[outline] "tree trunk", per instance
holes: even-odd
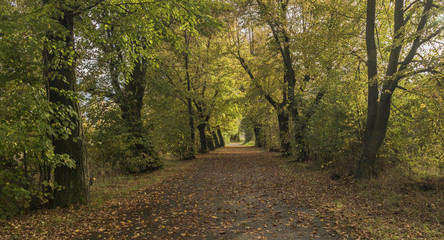
[[[207,143],[207,145],[210,151],[214,151],[215,150],[215,146],[213,138],[211,135],[207,135],[206,137]]]
[[[386,79],[384,82],[381,93],[379,93],[379,85],[376,77],[378,73],[377,68],[377,49],[375,39],[375,30],[376,16],[375,12],[376,6],[376,0],[367,0],[367,7],[366,42],[368,60],[368,109],[365,133],[362,143],[361,153],[358,167],[357,176],[361,178],[367,178],[376,175],[376,163],[377,155],[386,135],[390,115],[391,99],[393,93],[398,83],[400,76],[395,76],[398,71],[399,59],[402,48],[399,40],[403,38],[403,32],[401,31],[405,23],[404,14],[404,0],[395,0],[394,23],[394,31],[395,35],[393,41],[394,46],[391,50],[386,74]],[[415,41],[405,61],[401,64],[400,69],[406,67],[413,58],[419,45],[420,34]],[[424,27],[428,16],[424,14],[422,18],[418,27],[418,33]],[[432,7],[433,0],[428,0],[424,8],[425,13]]]
[[[127,83],[121,88],[116,79],[111,80],[114,82],[113,86],[116,93],[116,100],[122,112],[122,119],[124,120],[129,136],[128,142],[129,140],[130,145],[128,150],[131,151],[131,156],[125,163],[128,167],[127,171],[132,172],[144,172],[154,170],[162,166],[157,154],[151,142],[146,136],[146,132],[143,126],[142,116],[141,112],[143,107],[143,101],[145,92],[147,68],[147,61],[144,57],[140,56],[131,72],[131,77]],[[134,165],[131,161],[135,160],[132,158],[141,158],[144,160]]]
[[[262,147],[264,146],[263,141],[263,137],[261,132],[261,128],[259,127],[254,127],[253,129],[256,141],[255,139],[255,146],[258,147]]]
[[[220,128],[218,125],[217,129],[217,133],[219,140],[221,148],[222,147],[226,146],[225,145],[225,141],[224,141],[222,133]]]
[[[73,204],[86,204],[89,200],[89,180],[88,165],[86,149],[84,144],[83,131],[81,123],[81,114],[78,102],[72,95],[76,93],[75,58],[73,53],[74,43],[74,14],[66,9],[60,9],[63,13],[60,17],[54,18],[69,32],[66,36],[47,34],[49,43],[63,42],[63,49],[56,49],[50,53],[46,48],[43,53],[45,66],[46,67],[45,74],[47,78],[47,90],[48,100],[53,104],[61,111],[68,109],[75,114],[67,114],[67,119],[61,119],[55,120],[62,122],[68,120],[73,124],[73,128],[67,139],[57,138],[53,138],[54,152],[57,154],[67,154],[75,163],[75,168],[71,168],[66,166],[59,166],[55,168],[54,173],[55,180],[59,185],[63,186],[62,190],[54,192],[53,206],[67,207]],[[45,5],[49,1],[44,1]],[[54,54],[55,50],[59,52]]]
[[[289,115],[287,111],[280,111],[282,112],[278,112],[278,118],[279,132],[279,136],[281,144],[281,152],[285,155],[287,156],[290,155],[290,142],[287,135],[288,135],[289,127],[288,128],[289,120]]]
[[[194,147],[195,141],[195,130],[193,113],[192,108],[192,99],[189,97],[187,97],[187,101],[189,117],[190,137],[191,143],[189,151],[191,152],[187,153],[191,159],[195,157]],[[189,71],[189,56],[187,52],[185,52],[184,60],[185,62],[186,76],[185,76],[187,84],[187,90],[191,95],[191,81]],[[188,49],[188,42],[189,41],[186,31],[185,34],[185,42]]]
[[[204,123],[202,123],[197,126],[198,128],[200,140],[200,145],[201,145],[200,149],[200,153],[206,153],[208,149],[206,135],[205,129],[206,131],[206,124]]]
[[[187,155],[190,155],[186,158],[192,159],[195,158],[195,132],[194,119],[192,109],[192,103],[190,98],[187,98],[188,109],[189,117],[190,136],[190,147],[187,153]]]
[[[218,137],[216,133],[216,131],[215,133],[213,130],[212,135],[214,142],[215,148],[217,148],[221,147]]]
[[[317,95],[313,102],[306,113],[305,112],[304,117],[299,117],[297,111],[292,111],[292,115],[294,127],[295,135],[295,140],[297,147],[297,156],[296,161],[304,161],[308,160],[309,156],[309,147],[305,139],[306,135],[306,131],[310,119],[316,111],[316,109],[318,106],[325,93],[322,88],[317,94]],[[310,77],[306,77],[306,79]]]
[[[366,128],[363,140],[358,170],[358,177],[368,177],[374,175],[374,170],[373,168],[376,160],[377,150],[376,143],[373,135],[375,122],[377,113],[378,101],[378,83],[376,76],[378,72],[377,65],[377,51],[375,39],[376,5],[376,0],[368,0],[367,5],[366,39],[368,74],[368,107]]]
[[[133,70],[131,73],[131,79],[125,84],[124,89],[124,97],[119,100],[119,105],[122,111],[122,117],[126,124],[129,132],[131,136],[137,139],[141,139],[144,135],[143,126],[141,115],[141,111],[143,106],[143,101],[146,83],[145,79],[146,75],[146,60],[142,58],[142,59],[136,62]],[[137,143],[136,148],[139,149],[143,149]]]
[[[295,137],[297,148],[297,155],[296,160],[299,161],[304,161],[308,160],[308,148],[307,144],[305,140],[305,135],[306,123],[304,122],[300,122],[298,127],[299,128],[295,129]]]

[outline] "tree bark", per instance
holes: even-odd
[[[428,0],[424,5],[422,16],[417,26],[416,37],[404,60],[400,64],[399,59],[402,48],[403,32],[403,28],[407,20],[404,17],[404,0],[395,0],[394,23],[394,30],[393,47],[390,53],[389,60],[384,82],[380,94],[378,89],[379,85],[376,79],[377,73],[377,61],[375,35],[375,28],[376,18],[375,14],[376,0],[367,0],[367,9],[366,38],[368,61],[368,105],[367,122],[364,137],[362,141],[362,145],[357,174],[358,178],[367,178],[376,175],[376,161],[379,150],[382,145],[386,135],[390,115],[391,99],[401,77],[399,72],[405,70],[412,61],[419,47],[424,43],[423,39],[430,39],[436,35],[423,36],[425,27],[428,20],[428,11],[433,7],[433,0]],[[443,31],[441,27],[437,32]]]
[[[262,128],[258,127],[254,127],[253,129],[256,141],[255,139],[255,146],[258,147],[263,147],[265,146],[264,141],[262,130]]]
[[[187,97],[187,102],[189,117],[190,137],[191,142],[190,147],[189,153],[187,153],[190,157],[188,158],[194,158],[195,156],[194,148],[195,146],[195,130],[193,113],[192,108],[192,99],[189,97]],[[187,90],[191,95],[191,82],[189,70],[189,57],[188,52],[185,52],[184,61],[185,64],[186,76],[185,75],[187,86]],[[188,49],[189,40],[188,37],[186,30],[184,36],[187,49]]]
[[[324,95],[325,94],[322,88],[318,93],[314,100],[309,109],[305,114],[304,117],[300,117],[297,113],[293,116],[296,145],[297,145],[297,152],[298,150],[296,161],[304,161],[308,160],[309,156],[309,147],[307,143],[305,138],[306,134],[306,130],[310,119],[313,115],[315,113],[316,109]]]
[[[200,153],[206,153],[208,149],[206,135],[206,123],[202,123],[197,126],[198,128],[200,140],[200,145],[201,145],[200,149]]]
[[[217,129],[217,133],[219,140],[221,148],[222,147],[226,146],[225,145],[225,141],[224,141],[222,133],[220,128],[218,125]]]
[[[125,125],[128,136],[128,140],[130,144],[128,148],[132,156],[127,161],[133,161],[131,158],[140,157],[146,158],[145,159],[144,163],[137,164],[136,168],[127,169],[127,171],[144,172],[154,170],[162,166],[157,154],[155,151],[151,141],[147,139],[146,132],[143,126],[142,115],[143,101],[145,93],[146,84],[147,68],[148,63],[146,58],[142,56],[139,56],[130,74],[130,78],[122,87],[118,78],[119,74],[117,67],[119,63],[118,60],[112,60],[110,63],[111,82],[115,93],[114,97],[116,102],[121,110],[121,115]],[[131,163],[129,162],[124,163],[131,165]]]
[[[68,96],[76,93],[75,61],[74,53],[74,12],[61,8],[62,14],[54,19],[69,32],[64,38],[60,34],[53,35],[48,32],[48,43],[63,42],[64,48],[55,50],[50,52],[47,47],[43,53],[45,68],[46,66],[45,74],[47,78],[47,90],[48,100],[61,110],[68,109],[76,114],[68,116],[69,120],[74,126],[67,139],[57,138],[53,138],[54,152],[57,154],[67,154],[75,163],[75,168],[71,168],[63,165],[55,168],[54,173],[55,181],[62,186],[62,190],[54,192],[53,206],[67,207],[73,204],[86,204],[89,200],[89,178],[87,154],[84,142],[80,108],[77,99],[72,96]],[[59,56],[53,53],[58,50]],[[44,5],[50,2],[45,0]],[[66,119],[60,119],[61,122]]]
[[[215,146],[213,138],[211,135],[207,135],[206,137],[207,143],[207,145],[210,151],[214,151],[215,150]]]
[[[284,107],[287,105],[288,88],[284,89],[282,96],[282,102],[278,103],[268,94],[264,93],[264,92],[259,84],[257,84],[254,76],[252,72],[248,66],[244,58],[241,57],[239,52],[235,56],[239,61],[241,65],[247,73],[250,78],[255,85],[260,91],[268,102],[273,106],[277,113],[279,128],[279,138],[283,155],[287,156],[290,155],[290,151],[291,145],[289,139],[285,136],[288,134],[289,124],[288,110]],[[284,78],[285,83],[287,83],[287,77],[288,79],[287,73]],[[293,88],[294,90],[294,85]]]
[[[368,107],[366,128],[363,140],[361,153],[358,170],[358,177],[368,177],[374,174],[374,169],[373,169],[376,159],[376,154],[377,148],[373,137],[378,105],[378,81],[376,77],[378,73],[377,64],[377,51],[375,39],[376,7],[376,0],[368,0],[367,5],[366,39],[368,76]]]
[[[133,70],[131,73],[131,79],[125,84],[124,89],[124,97],[118,101],[122,112],[122,117],[126,124],[130,135],[138,140],[142,140],[144,133],[141,112],[143,105],[143,100],[145,91],[146,79],[145,81],[146,73],[146,59],[142,58],[136,62]],[[138,142],[135,146],[137,150],[142,150],[143,148]]]
[[[281,150],[284,155],[289,155],[291,146],[290,147],[290,142],[287,135],[289,130],[288,124],[289,120],[289,115],[287,111],[280,111],[282,112],[278,112],[278,116],[279,134],[279,138],[281,142]]]
[[[217,148],[221,147],[218,137],[216,133],[216,132],[213,131],[212,133],[212,137],[214,141],[215,148]]]

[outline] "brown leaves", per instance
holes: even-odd
[[[335,224],[326,224],[329,216],[344,213],[344,207],[337,204],[329,205],[324,208],[317,208],[317,212],[309,209],[305,203],[315,206],[314,202],[325,203],[325,193],[313,195],[318,186],[314,180],[315,175],[309,176],[302,181],[295,179],[279,167],[283,160],[277,154],[260,152],[250,148],[226,148],[197,158],[201,164],[194,169],[189,169],[181,175],[175,175],[161,182],[148,186],[142,191],[132,193],[127,198],[113,199],[103,203],[103,208],[95,209],[84,207],[77,209],[47,211],[32,215],[33,219],[28,217],[12,223],[9,228],[17,227],[21,238],[38,239],[56,238],[63,239],[74,238],[163,239],[182,239],[197,238],[230,239],[241,237],[256,239],[284,239],[324,237],[328,239],[338,237],[329,233],[333,229],[340,233],[342,228],[335,228]],[[60,216],[58,222],[54,221],[55,216]],[[22,226],[31,226],[26,229]]]

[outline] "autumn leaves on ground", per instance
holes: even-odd
[[[158,172],[135,176],[130,180],[113,184],[116,193],[137,186],[129,194],[118,197],[109,195],[111,199],[102,199],[103,203],[81,208],[43,210],[25,215],[2,225],[0,239],[246,239],[313,239],[373,238],[377,236],[400,236],[404,238],[442,237],[442,225],[429,223],[430,233],[424,233],[424,226],[409,222],[406,214],[394,213],[357,192],[356,185],[346,180],[335,181],[316,171],[291,171],[287,161],[277,153],[265,152],[261,149],[239,145],[231,145],[210,153],[201,155],[195,160],[175,163]],[[390,232],[397,227],[400,232]],[[389,232],[380,232],[390,228]]]

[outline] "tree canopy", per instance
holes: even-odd
[[[271,151],[278,151],[295,161],[311,161],[321,168],[339,175],[371,178],[390,168],[400,168],[415,174],[433,174],[442,176],[444,164],[443,151],[444,3],[436,0],[397,0],[393,1],[319,0],[237,0],[227,1],[205,0],[97,0],[91,1],[31,0],[2,0],[0,7],[0,216],[7,218],[27,208],[45,206],[66,206],[88,203],[92,179],[104,177],[111,172],[123,174],[153,171],[162,167],[163,158],[189,159],[232,141],[243,139]]]

